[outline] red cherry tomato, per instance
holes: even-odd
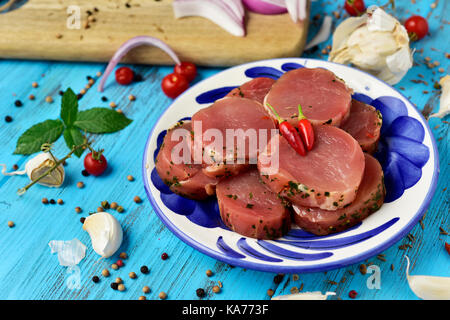
[[[347,12],[352,16],[358,16],[362,15],[365,11],[365,5],[363,0],[346,0],[345,3],[344,7]]]
[[[193,81],[197,74],[197,69],[195,65],[193,63],[189,62],[181,62],[181,64],[179,64],[175,65],[174,69],[174,73],[180,75],[184,76],[188,82],[189,82]]]
[[[183,92],[189,87],[189,83],[187,80],[185,76],[174,73],[165,76],[162,81],[161,86],[163,91],[167,96],[171,98],[175,98],[181,94]]]
[[[117,69],[115,73],[116,82],[122,85],[126,85],[130,84],[133,80],[134,76],[134,72],[128,67],[121,67]]]
[[[86,171],[90,174],[95,176],[99,176],[100,175],[106,170],[107,166],[107,161],[105,157],[104,157],[102,153],[98,159],[94,158],[92,152],[86,155],[84,159],[84,166]]]
[[[416,15],[409,17],[405,22],[405,27],[411,40],[414,41],[421,39],[427,35],[429,29],[428,24],[426,19],[420,16]]]

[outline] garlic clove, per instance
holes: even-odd
[[[328,296],[336,295],[336,293],[334,292],[327,292],[323,294],[319,291],[315,291],[313,292],[303,292],[292,294],[273,297],[271,300],[327,300]]]
[[[71,267],[77,265],[85,256],[86,246],[77,239],[74,239],[69,241],[57,240],[51,240],[48,245],[51,249],[51,254],[57,253],[58,257],[59,264],[62,266],[66,266]]]
[[[107,258],[113,255],[119,248],[123,239],[123,232],[120,224],[114,216],[106,212],[98,212],[86,218],[83,225],[83,230],[87,231],[91,239],[92,246],[95,252],[102,256],[102,258]]]
[[[441,91],[440,102],[439,111],[430,115],[429,118],[434,117],[442,118],[446,116],[450,113],[450,76],[446,75],[440,79],[439,84],[441,85],[442,93]]]
[[[48,170],[55,165],[58,159],[54,158],[50,153],[42,152],[27,162],[25,169],[29,178],[33,181],[38,178]],[[48,175],[40,180],[38,183],[39,184],[50,187],[57,187],[61,186],[64,181],[65,175],[64,166],[60,165]]]
[[[410,287],[413,292],[420,298],[426,300],[450,300],[450,277],[426,276],[421,275],[409,276],[409,269],[410,263],[409,258],[405,255],[406,260],[407,258],[406,276]]]

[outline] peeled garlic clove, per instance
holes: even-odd
[[[123,239],[123,232],[120,223],[110,214],[106,212],[98,212],[86,218],[83,225],[83,230],[87,231],[91,239],[92,246],[95,252],[102,256],[102,258],[107,258],[113,255],[119,248]]]
[[[450,300],[450,277],[426,276],[421,275],[411,276],[409,274],[409,267],[410,263],[409,259],[406,255],[405,257],[407,260],[406,276],[410,287],[413,292],[420,298],[426,300]]]
[[[442,91],[441,93],[440,100],[440,104],[439,111],[436,113],[430,115],[429,117],[437,117],[442,118],[449,114],[450,112],[450,76],[446,75],[440,79],[439,83],[441,86]]]
[[[327,297],[332,295],[336,295],[336,293],[334,292],[327,292],[323,294],[319,291],[315,291],[313,292],[302,292],[293,294],[278,296],[271,299],[272,300],[327,300]]]
[[[22,171],[6,172],[6,165],[0,164],[1,167],[3,165],[2,174],[7,176],[27,174],[30,180],[34,181],[55,165],[58,160],[49,153],[42,152],[37,155],[27,162],[25,166],[25,170]],[[64,181],[65,175],[64,166],[60,165],[48,175],[43,178],[36,183],[46,186],[51,187],[57,187],[61,186]]]

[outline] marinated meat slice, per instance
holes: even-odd
[[[202,166],[198,164],[192,164],[191,155],[187,156],[190,161],[175,161],[172,157],[172,150],[179,150],[174,148],[185,139],[191,140],[190,132],[191,130],[191,122],[182,122],[168,130],[156,159],[156,169],[160,177],[170,188],[173,192],[192,199],[204,199],[215,193],[215,186],[218,182],[218,179],[209,177],[203,173]],[[178,139],[172,142],[172,137],[176,129],[184,129]],[[184,154],[182,147],[177,155],[182,157]],[[189,151],[190,146],[186,146]]]
[[[342,129],[328,125],[314,125],[315,143],[313,149],[304,156],[299,155],[288,143],[284,137],[276,136],[271,139],[277,139],[270,142],[258,158],[258,168],[262,177],[262,181],[274,192],[278,193],[294,204],[299,206],[316,207],[327,210],[338,210],[354,200],[364,172],[364,155],[357,141]],[[278,171],[276,164],[277,154],[279,158]]]
[[[381,113],[374,108],[374,107],[353,99],[352,102],[349,118],[341,125],[341,128],[353,136],[357,140],[364,152],[372,154],[377,150],[378,141],[380,137],[380,131],[382,123],[382,118]]]
[[[300,207],[294,206],[294,218],[297,225],[304,230],[319,235],[325,235],[336,232],[342,231],[356,224],[364,219],[370,214],[378,210],[384,201],[385,193],[383,174],[381,166],[377,160],[368,154],[365,154],[365,166],[364,175],[354,202],[344,208],[334,211],[328,211],[317,208]]]
[[[274,79],[262,77],[258,77],[251,80],[245,83],[239,87],[234,89],[227,94],[227,97],[235,96],[239,97],[243,97],[263,103],[265,97],[274,83],[276,83]]]
[[[280,237],[286,233],[289,229],[291,224],[289,211],[283,204],[281,199],[262,184],[258,170],[255,168],[234,177],[221,181],[217,186],[216,191],[221,217],[224,223],[232,230],[245,236],[260,239],[272,239]]]
[[[281,117],[285,119],[295,126],[297,125],[298,105],[302,105],[302,110],[305,116],[314,124],[330,124],[338,127],[349,115],[351,102],[351,91],[342,80],[336,77],[334,73],[322,68],[301,68],[287,72],[276,81],[265,98],[264,106],[267,108],[266,103],[269,103]]]
[[[193,152],[196,162],[202,162],[204,166],[204,173],[211,177],[233,176],[247,169],[249,164],[256,164],[259,151],[264,148],[271,136],[271,131],[276,129],[274,122],[269,116],[260,103],[254,100],[238,97],[229,97],[218,100],[212,105],[197,112],[192,118],[194,137],[194,148]],[[221,138],[216,141],[215,133],[219,133]],[[262,136],[261,133],[265,133],[266,137]],[[211,136],[207,137],[210,132]]]

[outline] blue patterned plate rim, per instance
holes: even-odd
[[[214,250],[190,237],[172,223],[157,204],[153,195],[151,192],[147,177],[146,160],[148,156],[150,140],[158,123],[170,108],[170,106],[163,111],[152,128],[146,141],[142,163],[142,175],[144,183],[144,188],[149,199],[157,215],[170,231],[186,244],[203,253],[218,260],[234,266],[261,271],[280,273],[302,273],[321,272],[339,268],[354,264],[374,256],[389,248],[402,238],[407,235],[410,231],[419,221],[430,204],[436,190],[439,173],[439,158],[437,145],[428,123],[420,112],[414,109],[415,113],[421,118],[425,128],[430,137],[435,162],[431,184],[423,202],[413,217],[404,227],[386,241],[378,246],[372,248],[358,255],[319,265],[299,266],[289,266],[273,265],[231,258]],[[305,63],[305,61],[315,61],[322,63],[336,64],[342,67],[348,68],[362,73],[392,89],[412,105],[413,105],[406,96],[385,82],[366,72],[347,66],[328,61],[308,58],[277,58],[250,62],[245,64],[234,66],[221,71],[212,76],[215,76],[230,70],[252,65],[259,63],[263,64],[278,61]],[[193,87],[183,93],[172,102],[171,105],[188,93]],[[195,86],[200,85],[209,80],[209,77],[195,84]]]

